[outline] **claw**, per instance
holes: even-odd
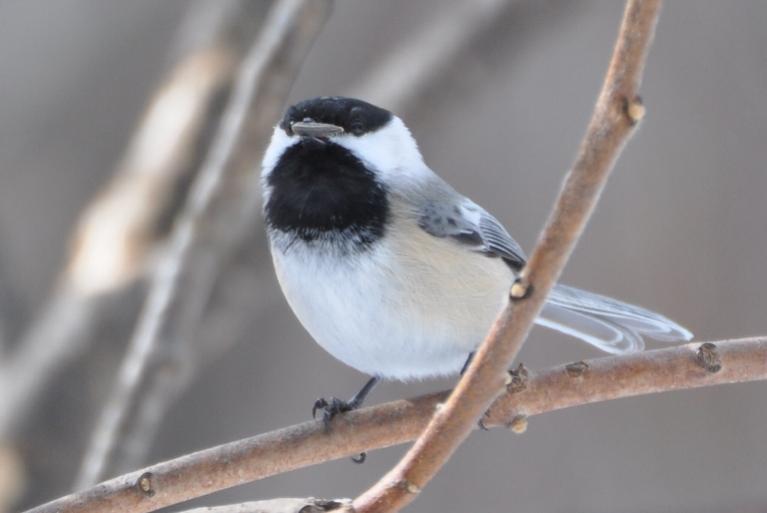
[[[331,422],[336,415],[350,411],[354,409],[353,405],[352,405],[347,402],[334,397],[331,397],[329,401],[324,398],[318,399],[314,404],[312,410],[312,417],[317,418],[317,411],[323,410],[322,419],[326,429],[329,428]]]
[[[312,408],[312,417],[316,419],[318,411],[323,410],[322,418],[325,430],[329,431],[331,421],[336,415],[354,410],[360,407],[369,393],[378,382],[380,378],[374,376],[370,378],[360,391],[347,402],[331,396],[330,401],[323,398],[316,400]],[[356,457],[350,458],[356,463],[360,464],[364,462],[366,458],[366,453],[362,452]]]
[[[312,418],[316,420],[316,414],[318,410],[322,410],[326,409],[329,405],[326,399],[322,398],[318,399],[317,399],[313,405],[312,410]]]

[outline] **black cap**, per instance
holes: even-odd
[[[287,134],[292,134],[291,123],[308,121],[333,125],[343,128],[344,132],[356,136],[360,136],[379,129],[390,121],[392,117],[391,112],[358,99],[335,96],[331,97],[319,97],[302,101],[288,108],[280,126]]]

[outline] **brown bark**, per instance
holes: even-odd
[[[308,422],[196,452],[124,475],[33,509],[27,513],[142,513],[152,511],[231,487],[312,465],[410,441],[421,432],[434,411],[448,395],[447,391],[407,400],[400,400],[348,413],[335,419],[330,430],[325,430],[321,421]],[[767,336],[711,343],[693,343],[681,346],[629,355],[604,357],[551,368],[540,372],[518,373],[503,395],[496,400],[485,420],[487,426],[523,427],[528,417],[542,413],[595,402],[666,391],[767,379]]]
[[[510,292],[511,301],[499,316],[466,372],[443,407],[435,412],[432,420],[410,450],[396,466],[353,502],[354,509],[360,513],[396,512],[412,501],[441,468],[472,430],[477,420],[503,388],[507,369],[522,346],[551,289],[558,279],[590,217],[615,161],[643,112],[637,93],[646,56],[652,38],[660,7],[660,0],[628,0],[615,47],[600,94],[573,168],[568,174],[550,217],[528,263]]]

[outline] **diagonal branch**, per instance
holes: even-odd
[[[31,510],[26,513],[145,513],[228,488],[323,462],[355,455],[363,451],[387,447],[411,441],[422,431],[432,414],[447,397],[448,391],[407,400],[400,400],[348,413],[335,419],[331,431],[324,429],[322,421],[308,422],[189,454],[121,476],[79,493],[72,494]],[[767,336],[709,343],[697,343],[628,355],[604,357],[555,367],[539,372],[520,372],[493,405],[484,423],[488,426],[508,426],[519,431],[529,416],[596,402],[661,392],[767,379]]]
[[[217,2],[215,6],[207,5],[203,19],[194,24],[195,40],[205,40],[204,44],[176,44],[184,49],[152,97],[110,181],[83,210],[70,242],[70,254],[51,296],[0,367],[0,378],[3,394],[0,400],[0,437],[8,437],[20,428],[47,385],[62,368],[85,353],[91,341],[90,331],[116,310],[122,310],[125,302],[117,297],[143,274],[167,231],[164,220],[177,206],[175,201],[189,179],[197,143],[206,131],[219,93],[232,78],[234,60],[227,42],[230,34],[216,20],[221,16],[210,11],[230,11],[230,2]]]
[[[510,0],[476,0],[472,2],[461,2],[453,6],[444,6],[426,27],[398,44],[393,52],[385,57],[371,71],[363,76],[359,82],[351,86],[349,96],[363,98],[376,104],[382,105],[394,112],[402,112],[413,105],[414,100],[426,90],[440,74],[452,65],[457,55],[479,34],[486,30],[497,19],[518,2]]]
[[[444,406],[440,408],[420,439],[399,465],[375,486],[355,501],[355,508],[361,511],[395,511],[406,505],[443,465],[460,442],[468,435],[477,419],[504,385],[505,370],[522,344],[550,289],[556,280],[583,229],[600,193],[614,161],[642,112],[636,93],[644,59],[657,16],[659,1],[629,1],[612,61],[580,154],[559,198],[554,211],[527,268],[523,272],[520,282],[512,288],[513,302],[502,313],[465,376]],[[154,474],[139,478],[140,489],[156,494]],[[218,472],[209,472],[205,484],[214,482],[220,477]]]
[[[86,486],[100,479],[116,441],[116,436],[122,425],[142,383],[155,348],[164,333],[169,314],[183,278],[189,270],[189,260],[198,241],[209,210],[217,205],[215,200],[225,186],[224,174],[231,164],[240,138],[247,127],[249,107],[260,92],[262,80],[270,70],[269,66],[302,15],[315,16],[316,12],[307,0],[278,0],[263,23],[263,29],[249,50],[235,79],[234,89],[223,113],[216,137],[190,190],[189,196],[169,238],[168,246],[153,271],[151,284],[145,305],[118,376],[116,385],[95,428],[93,439],[84,459],[78,480],[78,487]]]
[[[143,464],[165,413],[190,383],[200,367],[232,346],[217,337],[206,336],[207,320],[226,308],[220,298],[212,299],[216,289],[229,289],[225,279],[233,280],[231,265],[243,245],[250,245],[261,224],[257,215],[261,192],[253,163],[257,161],[271,134],[274,121],[281,113],[292,85],[309,50],[330,15],[330,1],[315,1],[306,4],[294,21],[291,30],[285,32],[277,50],[270,56],[257,91],[250,103],[239,140],[225,171],[224,182],[207,215],[195,249],[189,259],[185,276],[177,288],[171,311],[166,315],[159,338],[162,346],[153,359],[140,390],[134,395],[141,400],[135,401],[119,434],[110,471],[124,473]],[[252,11],[263,4],[240,0],[239,17],[253,17]],[[250,35],[239,46],[249,46],[254,36]]]
[[[410,450],[396,466],[353,502],[354,509],[360,513],[396,512],[412,501],[448,460],[455,450],[468,436],[477,420],[503,388],[507,369],[523,344],[551,289],[558,279],[594,208],[615,161],[642,113],[637,93],[646,55],[652,38],[660,6],[660,0],[628,0],[617,41],[601,92],[574,166],[568,175],[545,228],[519,280],[511,289],[511,301],[497,319],[468,369],[443,407],[435,412],[432,420]]]

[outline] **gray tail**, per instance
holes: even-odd
[[[693,337],[692,333],[680,325],[657,313],[604,296],[564,285],[556,285],[549,295],[548,301],[536,322],[540,325],[556,330],[580,339],[606,352],[615,354],[635,352],[643,350],[645,346],[643,336],[666,342],[688,341]]]

